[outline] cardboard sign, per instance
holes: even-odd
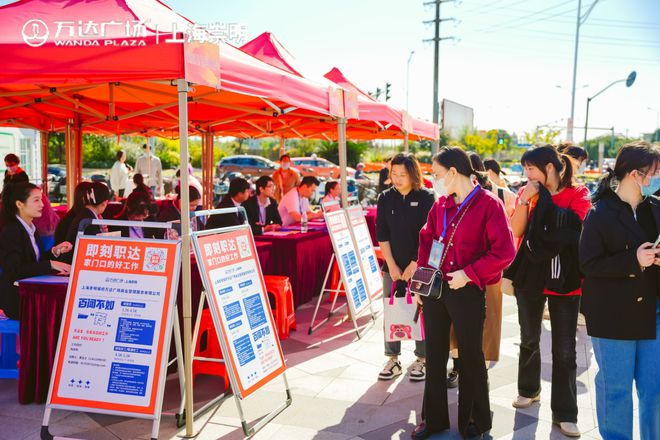
[[[198,265],[209,300],[211,310],[215,325],[218,331],[225,360],[229,368],[233,391],[239,398],[243,399],[284,372],[286,368],[269,304],[264,280],[250,228],[246,226],[226,232],[199,233],[193,236]]]
[[[80,236],[78,240],[59,339],[48,402],[51,407],[152,418],[159,418],[163,392],[180,264],[180,248],[178,243],[171,241],[105,237],[99,238]]]
[[[362,271],[358,260],[359,254],[354,242],[344,210],[340,210],[325,214],[326,221],[335,253],[347,294],[348,303],[354,317],[366,308],[370,306],[370,302]]]
[[[374,249],[368,227],[361,206],[354,206],[346,210],[349,217],[354,241],[355,241],[369,294],[373,298],[383,292],[383,280]]]

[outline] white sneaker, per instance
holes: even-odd
[[[559,428],[562,434],[568,437],[580,437],[581,433],[576,423],[568,422],[554,422]]]
[[[417,358],[411,365],[408,370],[409,374],[409,379],[412,381],[424,381],[426,376],[425,369],[425,361],[419,358]]]
[[[522,409],[530,407],[535,402],[541,401],[540,400],[540,395],[535,397],[529,398],[522,396],[517,396],[517,397],[512,404],[513,407]]]
[[[402,374],[402,369],[401,365],[399,361],[394,359],[390,359],[387,363],[383,369],[379,374],[379,380],[390,380]]]

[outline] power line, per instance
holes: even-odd
[[[554,10],[569,3],[573,3],[575,0],[568,0],[552,6],[542,10],[533,12],[529,14],[501,23],[495,25],[491,27],[490,30],[498,30],[496,29],[501,27],[508,26],[522,20],[525,20],[543,13]],[[488,27],[483,29],[478,29],[477,32],[486,31],[490,29]],[[567,12],[563,12],[564,15]]]

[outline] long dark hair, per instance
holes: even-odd
[[[568,156],[559,153],[556,148],[548,144],[546,145],[538,146],[525,152],[522,156],[520,161],[523,166],[533,166],[539,169],[547,179],[546,166],[551,163],[556,171],[559,183],[558,190],[573,186],[573,174],[572,165]]]
[[[485,173],[475,169],[471,160],[467,153],[459,147],[453,146],[445,146],[432,158],[436,163],[447,169],[455,168],[459,174],[468,177],[475,176],[480,186],[485,187],[488,183],[488,179]]]
[[[395,165],[403,165],[411,179],[413,190],[419,190],[422,186],[423,182],[422,177],[422,173],[421,168],[418,161],[414,155],[410,153],[398,153],[392,158],[391,163],[391,168]]]
[[[602,178],[596,191],[592,197],[592,202],[594,203],[601,199],[611,188],[611,184],[614,179],[621,181],[626,175],[635,170],[647,172],[660,166],[660,151],[655,147],[649,143],[644,141],[636,141],[623,146],[617,155],[614,168],[609,170],[607,174]]]
[[[38,186],[29,182],[20,182],[14,183],[5,186],[2,195],[2,212],[5,222],[15,221],[18,210],[16,203],[18,201],[25,203],[34,189],[41,190]]]

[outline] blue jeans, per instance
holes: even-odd
[[[625,440],[633,438],[633,413],[632,382],[635,381],[639,402],[639,419],[641,440],[660,440],[660,300],[657,305],[656,324],[656,338],[652,340],[617,340],[601,338],[592,338],[595,357],[599,367],[595,381],[598,424],[600,433],[604,440]]]
[[[384,341],[385,351],[385,355],[389,357],[398,356],[401,354],[401,341]],[[384,301],[389,302],[392,285],[392,280],[388,272],[383,272],[383,295]],[[415,349],[414,354],[420,358],[425,358],[426,355],[425,350],[425,341],[415,341]]]

